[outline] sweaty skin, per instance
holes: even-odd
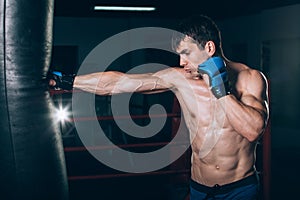
[[[258,71],[251,69],[244,64],[232,62],[223,57],[226,63],[230,81],[233,88],[232,93],[219,99],[215,98],[210,90],[207,76],[199,74],[197,70],[198,65],[210,57],[214,53],[210,48],[211,43],[207,43],[204,49],[201,49],[187,37],[187,38],[181,41],[177,49],[180,56],[180,65],[184,68],[169,68],[155,73],[145,74],[125,74],[118,72],[102,72],[91,74],[76,76],[74,82],[74,87],[82,90],[100,95],[108,95],[126,92],[143,92],[147,93],[160,92],[168,90],[172,90],[179,100],[186,124],[189,130],[191,141],[192,152],[191,163],[191,178],[198,183],[209,186],[213,186],[217,184],[221,185],[233,182],[249,176],[255,172],[255,156],[256,142],[260,137],[265,127],[268,116],[267,84],[264,76]]]

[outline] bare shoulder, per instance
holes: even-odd
[[[242,70],[238,73],[237,80],[239,84],[244,87],[255,85],[261,87],[265,87],[267,83],[266,78],[262,72],[258,70],[247,67],[246,69]]]
[[[161,70],[153,74],[155,76],[160,77],[171,76],[175,76],[179,74],[177,73],[179,73],[183,74],[184,72],[183,68],[177,67],[168,67],[168,68]]]
[[[258,99],[262,100],[266,98],[267,88],[267,80],[263,73],[259,70],[253,69],[248,66],[244,64],[238,63],[231,63],[232,68],[235,72],[236,76],[236,81],[235,86],[238,96],[249,96],[249,95],[257,99]]]
[[[174,84],[175,83],[181,79],[184,78],[184,70],[182,68],[176,67],[168,67],[168,68],[161,70],[153,74],[153,76],[160,78],[163,81],[170,84]]]
[[[235,73],[235,78],[239,84],[245,84],[247,85],[252,83],[259,84],[257,83],[262,83],[262,84],[266,82],[266,79],[262,72],[261,72],[258,70],[251,68],[248,66],[242,63],[234,62],[228,62],[227,64],[229,67],[229,71],[231,71],[234,75]]]

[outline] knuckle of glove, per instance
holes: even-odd
[[[51,72],[50,78],[54,80],[55,81],[55,85],[54,88],[59,89],[68,90],[72,90],[73,86],[74,79],[75,75],[67,75],[60,72],[52,71],[54,72]]]

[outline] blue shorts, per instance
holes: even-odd
[[[190,186],[190,200],[208,200],[213,199],[226,200],[254,200],[258,199],[259,195],[259,179],[257,174],[256,173],[243,179],[232,183],[226,184],[221,186],[217,184],[216,185],[212,187],[207,187],[209,186],[202,185],[192,180],[191,179]]]

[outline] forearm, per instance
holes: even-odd
[[[73,87],[84,91],[101,95],[107,95],[111,94],[111,88],[105,87],[105,85],[103,84],[101,84],[101,77],[103,77],[104,72],[98,72],[100,73],[95,73],[84,75],[79,75],[75,77]]]
[[[161,84],[160,78],[150,75],[152,74],[126,74],[119,72],[113,71],[108,72],[101,72],[84,75],[80,75],[75,77],[74,83],[73,87],[87,92],[94,93],[98,95],[109,95],[128,92],[157,92],[166,88]]]
[[[249,140],[249,141],[253,141],[257,140],[262,133],[266,125],[267,120],[268,116],[267,106],[266,102],[258,102],[253,103],[254,100],[245,98],[243,102],[236,99],[236,97],[232,95],[228,95],[220,99],[219,98],[220,103],[226,114],[227,119],[228,119],[230,124],[235,130],[238,133]]]

